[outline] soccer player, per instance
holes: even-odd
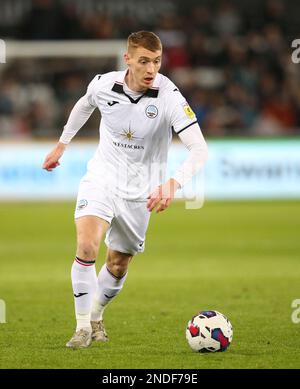
[[[95,76],[88,86],[86,94],[77,102],[71,112],[57,145],[47,156],[43,165],[44,169],[51,171],[59,165],[59,161],[70,141],[91,115],[95,108],[99,109],[102,117],[100,125],[100,142],[95,154],[88,164],[87,172],[80,182],[75,213],[75,220],[77,235],[77,249],[71,272],[77,325],[75,333],[66,346],[72,348],[84,348],[89,346],[92,341],[105,342],[108,338],[103,321],[103,312],[106,307],[120,292],[125,282],[128,272],[128,266],[134,255],[144,251],[145,237],[152,209],[159,213],[169,207],[177,189],[183,187],[203,165],[207,157],[207,147],[194,113],[178,89],[169,79],[158,72],[161,66],[162,46],[160,39],[153,32],[141,31],[128,36],[127,51],[123,56],[128,68],[124,71],[115,71]],[[165,183],[165,174],[168,150],[174,130],[189,151],[187,158],[172,177]],[[108,248],[106,262],[96,277],[95,262],[103,236],[106,235],[105,242]]]

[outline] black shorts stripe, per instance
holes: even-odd
[[[197,120],[193,122],[188,125],[176,133],[179,134],[183,131],[185,130],[194,124],[197,123]]]

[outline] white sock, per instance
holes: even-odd
[[[72,282],[74,297],[75,311],[77,323],[76,331],[83,329],[91,331],[90,318],[91,311],[93,299],[97,286],[97,279],[95,267],[95,261],[85,262],[76,257],[73,263],[71,273]]]
[[[107,268],[106,264],[104,264],[101,269],[98,276],[97,289],[96,293],[94,297],[91,318],[92,321],[98,321],[103,319],[103,313],[105,308],[116,296],[120,292],[127,277],[128,272],[121,278],[115,277]]]

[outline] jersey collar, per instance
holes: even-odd
[[[137,103],[141,98],[145,96],[150,97],[157,98],[159,90],[158,86],[158,74],[156,77],[154,81],[153,86],[154,87],[150,88],[137,99],[135,100],[125,93],[123,88],[124,82],[125,77],[128,70],[127,68],[125,71],[117,72],[119,73],[117,79],[114,84],[112,88],[112,91],[126,95],[132,103]]]

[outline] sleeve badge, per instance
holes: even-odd
[[[185,113],[190,119],[194,119],[195,118],[195,114],[187,102],[186,101],[183,105],[183,108]]]

